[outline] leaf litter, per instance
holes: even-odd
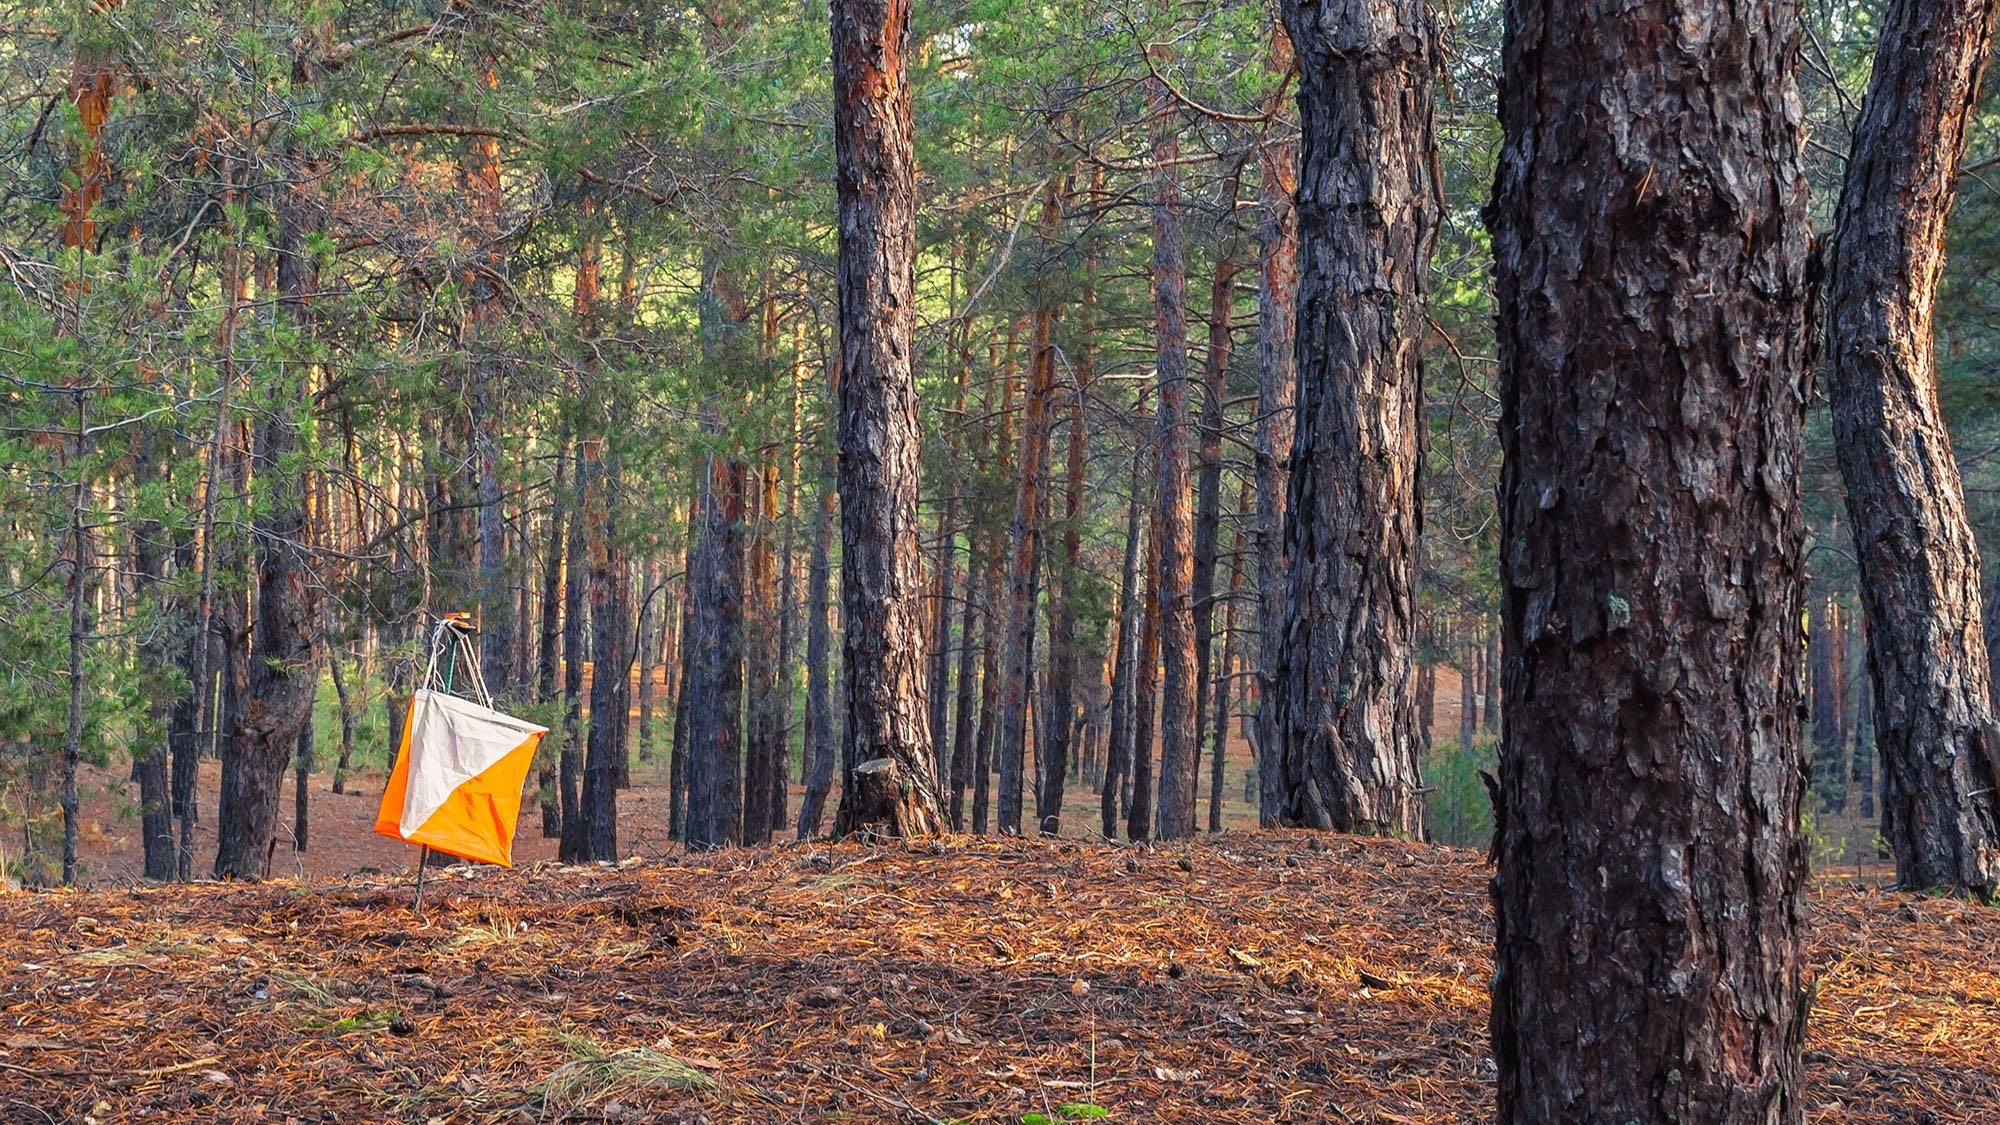
[[[664,856],[612,866],[447,869],[433,874],[422,918],[411,914],[409,882],[383,879],[162,887],[0,896],[0,1120],[368,1121],[953,1122],[1063,1121],[1105,1110],[1107,1121],[1465,1123],[1490,1120],[1488,872],[1475,852],[1378,840],[1250,832],[1171,847],[957,837],[907,846],[805,845]],[[2000,1120],[2000,909],[1825,882],[1813,889],[1813,1025],[1805,1048],[1808,1121],[1955,1124]]]

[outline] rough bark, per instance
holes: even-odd
[[[1157,603],[1157,639],[1163,666],[1160,681],[1160,739],[1157,832],[1163,840],[1190,836],[1196,831],[1195,808],[1199,785],[1198,700],[1192,593],[1192,517],[1187,436],[1187,331],[1185,315],[1185,243],[1177,171],[1179,161],[1178,124],[1168,114],[1164,83],[1154,80],[1148,87],[1149,105],[1161,121],[1150,152],[1155,194],[1151,205],[1153,245],[1153,305],[1157,351],[1155,378],[1158,401],[1157,515],[1153,530],[1158,549],[1149,600]]]
[[[1893,0],[1883,13],[1874,70],[1853,136],[1832,245],[1828,294],[1829,396],[1869,631],[1877,746],[1883,775],[1883,833],[1896,859],[1899,883],[1906,888],[1950,887],[1992,897],[2000,888],[2000,735],[1995,729],[1981,612],[1980,567],[1957,466],[1937,398],[1933,314],[1959,166],[1993,36],[1996,6],[1984,0]]]
[[[257,480],[267,493],[253,521],[256,546],[255,660],[247,666],[247,692],[230,717],[229,738],[224,754],[217,821],[218,850],[213,872],[217,878],[260,878],[265,872],[270,848],[280,835],[280,788],[302,725],[307,721],[316,693],[318,673],[314,635],[321,613],[307,560],[306,488],[303,471],[293,463],[300,448],[298,404],[312,400],[304,378],[304,363],[279,367],[290,387],[272,386],[272,403],[257,428],[254,453]],[[311,333],[311,307],[317,290],[317,269],[308,249],[308,231],[320,226],[311,181],[298,169],[276,189],[278,310],[302,335]]]
[[[741,748],[743,637],[741,608],[743,575],[742,522],[746,474],[743,466],[711,454],[705,459],[703,492],[696,510],[702,526],[688,582],[692,609],[686,643],[689,653],[684,690],[688,701],[686,845],[691,849],[719,848],[740,841],[742,814],[742,761]]]
[[[1506,676],[1498,785],[1492,1033],[1500,1125],[1622,1121],[1794,1125],[1801,1120],[1806,846],[1797,829],[1804,778],[1800,741],[1803,423],[1810,366],[1807,214],[1796,81],[1798,14],[1789,0],[1710,3],[1508,0],[1500,102],[1503,140],[1491,223],[1496,259],[1503,454],[1500,561]]]
[[[1256,537],[1258,560],[1259,630],[1257,660],[1258,705],[1252,733],[1258,764],[1260,825],[1271,828],[1285,821],[1285,797],[1301,788],[1304,778],[1286,774],[1287,759],[1275,752],[1281,741],[1273,693],[1279,665],[1290,564],[1283,535],[1295,425],[1295,322],[1297,226],[1292,197],[1295,186],[1295,148],[1289,143],[1268,141],[1260,147],[1262,220],[1258,234],[1260,261],[1258,292],[1258,407],[1255,427]],[[1293,55],[1281,25],[1274,25],[1266,69],[1276,76],[1289,72]]]
[[[1297,787],[1286,796],[1284,821],[1421,838],[1427,823],[1413,677],[1416,565],[1421,533],[1423,343],[1430,258],[1441,211],[1432,118],[1432,93],[1438,61],[1437,33],[1427,5],[1409,0],[1376,0],[1334,8],[1282,3],[1281,12],[1299,56],[1301,141],[1297,212],[1300,240],[1297,333],[1298,402],[1284,536],[1291,578],[1272,702],[1278,717],[1276,756],[1288,761],[1282,772]]]
[[[834,0],[831,17],[838,214],[838,313],[841,354],[837,432],[842,534],[843,670],[848,718],[843,731],[843,785],[837,825],[842,835],[864,831],[906,836],[934,834],[942,825],[927,720],[917,499],[919,424],[912,355],[915,218],[912,104],[906,69],[909,0]],[[856,785],[854,769],[863,763],[885,757],[896,762],[906,792],[894,804],[866,803],[873,792]]]

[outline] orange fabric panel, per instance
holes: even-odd
[[[448,799],[407,840],[466,859],[511,867],[511,851],[521,800],[522,788],[542,736],[533,735],[490,768],[455,788]],[[397,821],[388,822],[393,833]]]
[[[405,722],[399,743],[396,759],[382,797],[374,827],[376,833],[399,839],[403,839],[399,825],[405,801],[411,737],[416,711],[413,697],[405,710]]]

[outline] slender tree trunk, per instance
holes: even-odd
[[[1796,67],[1799,21],[1790,0],[1695,4],[1594,0],[1563,7],[1508,0],[1500,100],[1503,141],[1491,221],[1496,263],[1503,450],[1500,571],[1507,683],[1498,779],[1492,1043],[1498,1074],[1498,1125],[1620,1121],[1792,1125],[1802,1121],[1806,847],[1797,829],[1805,770],[1800,751],[1803,426],[1810,358],[1807,210]]]
[[[294,821],[292,834],[294,850],[302,854],[308,850],[309,829],[310,777],[315,768],[315,732],[313,718],[309,709],[306,720],[300,727],[297,739],[294,762]]]
[[[583,759],[577,818],[565,823],[560,857],[568,863],[618,859],[616,798],[621,768],[628,759],[631,655],[629,561],[624,547],[618,541],[617,514],[623,504],[621,455],[605,448],[600,440],[586,440],[578,471],[589,478],[589,491],[579,513],[587,540],[589,593],[593,631],[590,719]]]
[[[909,0],[833,0],[831,25],[838,208],[838,295],[841,356],[837,436],[842,530],[843,669],[848,717],[843,734],[844,775],[837,824],[841,835],[865,831],[907,836],[933,835],[942,823],[926,715],[921,575],[917,534],[918,412],[911,351],[916,228],[911,94],[905,68],[909,28]],[[885,758],[894,771],[883,775],[873,764]],[[872,777],[891,784],[864,784],[864,767]]]
[[[1004,643],[1004,620],[999,613],[1003,576],[997,550],[990,553],[981,604],[985,607],[985,642],[983,646],[979,721],[973,758],[972,832],[983,835],[988,832],[993,758],[998,726],[1000,672],[999,653]]]
[[[1070,421],[1065,462],[1066,482],[1061,555],[1058,561],[1050,637],[1050,673],[1044,712],[1044,734],[1037,755],[1037,817],[1041,835],[1058,836],[1072,749],[1075,720],[1075,683],[1082,658],[1077,641],[1077,577],[1081,562],[1081,529],[1084,501],[1083,495],[1088,443],[1086,409],[1093,372],[1093,356],[1087,343],[1075,364],[1075,381],[1069,398]],[[1095,296],[1087,285],[1082,303],[1086,311],[1086,339],[1096,330],[1089,313]],[[1048,367],[1055,367],[1052,348]]]
[[[1809,695],[1812,738],[1813,790],[1825,811],[1837,815],[1844,811],[1846,747],[1841,737],[1834,708],[1832,615],[1835,607],[1825,590],[1815,590],[1808,595],[1808,643]]]
[[[62,785],[60,798],[63,826],[62,885],[74,886],[77,878],[79,827],[78,777],[85,720],[85,661],[89,632],[86,606],[90,588],[90,541],[86,511],[87,482],[85,461],[88,449],[88,392],[73,391],[76,425],[70,466],[76,477],[72,488],[69,535],[71,552],[67,578],[68,624],[68,705],[62,756]]]
[[[1160,532],[1156,521],[1149,528],[1146,557],[1146,591],[1141,614],[1141,625],[1134,680],[1132,749],[1130,758],[1131,792],[1127,817],[1127,836],[1131,841],[1149,840],[1152,834],[1153,760],[1153,731],[1160,652],[1159,546]]]
[[[1226,395],[1226,376],[1232,348],[1231,318],[1233,309],[1234,279],[1239,265],[1226,249],[1217,261],[1211,286],[1207,349],[1199,424],[1198,466],[1193,534],[1192,590],[1197,710],[1196,757],[1201,757],[1201,739],[1211,726],[1203,721],[1203,709],[1211,695],[1214,628],[1214,592],[1220,536],[1221,506],[1222,444]],[[1233,176],[1224,194],[1232,209],[1237,186]],[[1219,810],[1211,800],[1211,830],[1219,830]],[[1213,773],[1220,768],[1221,742],[1215,744]]]
[[[1223,650],[1214,682],[1209,813],[1208,826],[1210,832],[1220,832],[1222,827],[1223,792],[1226,774],[1226,753],[1230,680],[1235,656],[1237,602],[1243,576],[1244,536],[1239,522],[1230,556],[1231,568],[1225,617]],[[1239,513],[1247,513],[1251,499],[1251,483],[1245,479],[1239,501]]]
[[[1290,40],[1299,49],[1301,134],[1298,201],[1301,248],[1298,288],[1298,403],[1285,529],[1291,585],[1272,703],[1279,717],[1277,755],[1294,760],[1282,772],[1305,783],[1287,797],[1284,820],[1355,832],[1423,836],[1426,817],[1412,668],[1423,449],[1422,354],[1430,258],[1441,210],[1432,119],[1432,89],[1438,63],[1437,34],[1427,6],[1410,0],[1376,0],[1341,9],[1282,3]]]
[[[1152,205],[1154,318],[1157,344],[1156,380],[1158,407],[1157,515],[1153,533],[1159,547],[1149,600],[1157,603],[1157,637],[1161,655],[1158,835],[1165,840],[1191,836],[1196,830],[1195,807],[1199,785],[1198,692],[1192,596],[1192,523],[1187,440],[1187,333],[1184,304],[1185,252],[1177,169],[1179,161],[1178,122],[1171,119],[1164,84],[1155,80],[1148,88],[1148,104],[1161,121],[1151,147],[1155,194]],[[1136,799],[1133,820],[1141,821]]]
[[[1143,465],[1143,453],[1135,449],[1127,516],[1127,525],[1118,610],[1118,631],[1112,659],[1110,733],[1100,797],[1100,809],[1103,834],[1109,839],[1116,839],[1123,788],[1131,769],[1133,734],[1136,727],[1133,698],[1139,653],[1139,638],[1142,593],[1139,584]]]
[[[562,631],[563,583],[567,513],[570,489],[567,479],[568,452],[559,445],[555,451],[555,471],[550,487],[550,506],[541,580],[538,657],[536,688],[538,702],[548,704],[557,698],[558,673],[563,661],[562,643],[566,634]],[[537,787],[542,816],[543,838],[560,838],[562,806],[556,760],[547,753],[538,754]]]
[[[818,834],[834,773],[836,736],[831,699],[831,541],[837,518],[837,497],[829,472],[823,466],[820,496],[808,561],[806,662],[807,668],[806,740],[809,748],[810,765],[797,828],[797,839],[806,840]]]
[[[955,594],[954,583],[956,524],[958,498],[954,490],[939,510],[937,538],[933,566],[936,576],[937,594],[932,634],[930,685],[930,732],[936,760],[933,771],[942,785],[949,781],[952,767],[952,744],[949,731],[951,631],[950,614]]]
[[[500,414],[506,395],[503,385],[505,360],[499,337],[507,321],[507,253],[502,234],[501,162],[498,137],[472,137],[461,170],[461,181],[472,215],[474,250],[462,279],[469,299],[469,317],[464,329],[472,370],[470,405],[478,507],[478,584],[481,670],[486,684],[505,701],[513,688],[515,659],[513,606],[507,583],[506,527],[502,505]],[[498,77],[491,57],[480,58],[475,79],[488,95],[497,89]]]
[[[161,738],[147,746],[135,762],[135,777],[140,789],[140,819],[144,877],[155,880],[171,880],[175,875],[174,806],[169,764],[175,700],[155,691],[148,715],[161,730]],[[139,648],[141,658],[150,673],[157,675],[172,666],[178,630],[169,626],[179,619],[178,607],[166,590],[175,553],[164,526],[158,519],[141,520],[132,530],[136,576],[135,597],[149,600],[161,616]],[[138,438],[134,474],[141,486],[163,479],[162,454],[167,440],[161,433]]]
[[[669,606],[664,596],[656,602],[653,596],[658,578],[656,565],[650,550],[641,563],[637,603],[639,616],[636,635],[638,676],[636,685],[638,720],[636,754],[640,761],[649,761],[652,756],[654,703],[658,670],[657,659],[666,629],[662,625]]]
[[[2000,891],[2000,736],[1996,733],[1981,612],[1980,567],[1958,469],[1937,399],[1932,315],[1966,135],[1991,47],[1996,7],[1990,0],[1891,0],[1886,9],[1870,84],[1853,137],[1833,240],[1828,294],[1829,390],[1839,462],[1846,485],[1874,672],[1876,737],[1884,781],[1883,830],[1904,888],[1949,887],[1989,897]]]
[[[952,758],[949,776],[948,817],[953,832],[965,831],[965,792],[971,780],[974,750],[974,712],[976,679],[974,633],[975,625],[990,635],[990,614],[978,614],[978,576],[984,563],[976,527],[969,536],[960,625],[960,643],[956,691],[957,696],[952,735]],[[989,635],[981,644],[991,644]]]
[[[1036,611],[1039,598],[1044,492],[1050,446],[1049,402],[1054,390],[1054,355],[1051,337],[1055,314],[1054,295],[1045,289],[1039,296],[1032,323],[1028,388],[1023,403],[1015,510],[1011,533],[1011,562],[998,757],[998,785],[996,828],[999,833],[1017,835],[1022,831],[1022,787],[1028,743],[1028,712],[1035,663]],[[1058,182],[1052,175],[1043,187],[1041,225],[1045,244],[1053,242],[1061,212]]]
[[[783,732],[778,711],[779,673],[777,648],[779,607],[776,592],[776,557],[771,544],[777,533],[778,478],[776,460],[767,449],[763,465],[750,473],[751,493],[746,499],[746,513],[754,499],[755,513],[748,554],[748,577],[743,615],[748,716],[744,784],[742,844],[767,844],[778,827],[772,805],[774,780],[781,763]]]
[[[1259,783],[1260,825],[1271,828],[1285,821],[1287,795],[1301,790],[1305,779],[1289,768],[1296,764],[1279,751],[1282,737],[1273,695],[1281,653],[1290,564],[1284,534],[1295,421],[1295,317],[1297,225],[1293,204],[1295,152],[1291,144],[1268,141],[1259,148],[1262,167],[1258,339],[1258,410],[1255,424],[1259,622],[1257,665],[1258,707],[1253,728]],[[1275,78],[1289,72],[1293,55],[1282,25],[1273,25],[1266,70]]]
[[[593,475],[580,449],[576,458],[566,545],[563,618],[564,688],[563,736],[558,761],[559,851],[581,852],[577,836],[583,824],[580,790],[584,758],[582,715],[584,666],[587,658],[584,634],[585,604],[588,594],[588,538],[585,513],[592,502]]]

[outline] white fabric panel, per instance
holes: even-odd
[[[398,827],[406,837],[420,828],[460,785],[490,768],[532,736],[547,733],[547,729],[458,697],[428,690],[419,690],[414,698],[404,806]]]

